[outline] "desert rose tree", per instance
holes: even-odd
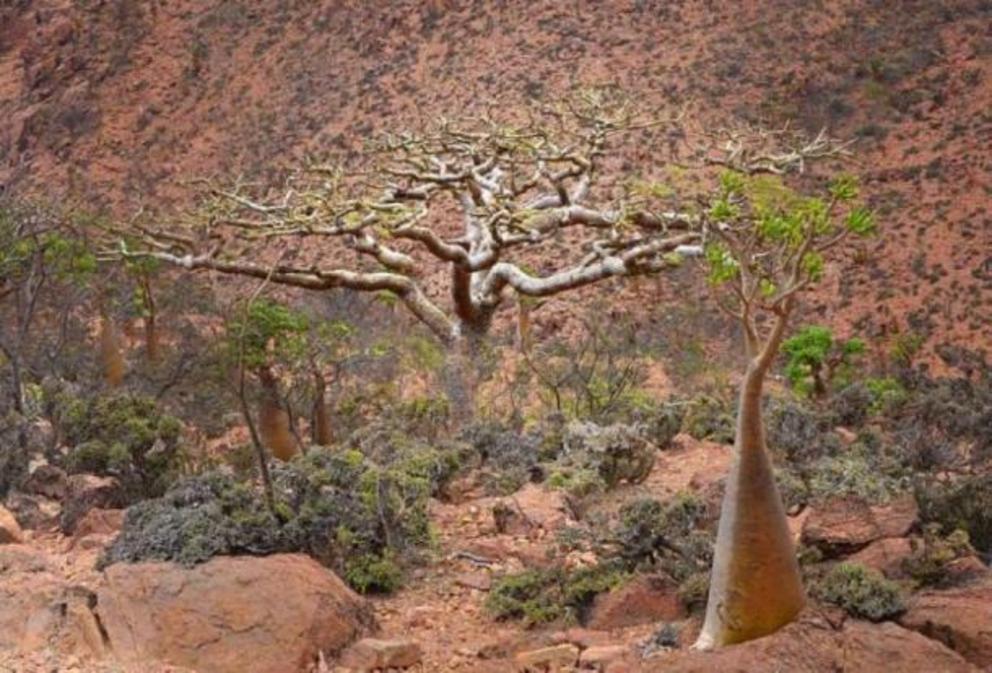
[[[628,189],[626,174],[618,170],[616,139],[662,125],[654,115],[646,115],[620,91],[599,89],[566,99],[559,105],[524,111],[514,119],[500,112],[440,120],[419,131],[389,135],[370,145],[351,166],[308,163],[279,185],[205,185],[200,206],[182,223],[135,223],[121,240],[118,253],[127,258],[148,257],[190,269],[270,279],[272,283],[319,291],[337,288],[394,294],[464,365],[490,330],[495,313],[514,298],[547,298],[610,278],[653,273],[678,264],[678,252],[699,252],[698,222],[653,207],[650,196]]]
[[[740,391],[733,464],[727,481],[718,530],[705,622],[695,646],[705,650],[768,635],[794,619],[804,606],[805,598],[798,563],[766,446],[762,415],[763,383],[777,355],[802,294],[821,279],[828,255],[852,235],[868,236],[876,229],[871,212],[857,204],[858,188],[855,179],[844,176],[832,181],[822,196],[804,196],[787,187],[780,176],[790,165],[786,154],[778,164],[757,161],[743,153],[721,177],[718,191],[703,216],[707,239],[705,255],[711,281],[721,308],[739,322],[743,335],[746,367]],[[825,143],[821,155],[831,155],[831,146]]]

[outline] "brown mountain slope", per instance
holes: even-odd
[[[178,178],[210,172],[266,173],[310,151],[355,147],[374,130],[468,109],[484,101],[512,105],[534,98],[550,99],[570,84],[616,80],[658,106],[678,106],[692,99],[708,119],[738,117],[778,124],[788,119],[813,131],[827,125],[835,135],[859,138],[859,167],[888,235],[844,262],[811,310],[821,318],[874,337],[923,336],[931,352],[952,356],[946,345],[986,348],[992,335],[992,1],[840,0],[829,2],[782,0],[742,3],[634,0],[578,3],[503,1],[368,2],[227,0],[133,1],[9,0],[0,7],[0,182],[8,189],[39,189],[123,209],[145,198],[165,202],[182,196]],[[627,158],[632,171],[651,171],[651,147]]]

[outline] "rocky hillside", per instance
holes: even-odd
[[[880,0],[745,3],[622,1],[586,4],[580,9],[555,2],[286,2],[275,5],[257,0],[101,1],[14,0],[0,8],[0,116],[10,121],[0,130],[0,183],[8,190],[36,190],[128,212],[140,203],[159,206],[184,200],[183,179],[197,174],[269,174],[308,153],[354,149],[373,132],[499,102],[510,107],[533,99],[552,100],[569,85],[617,81],[662,110],[689,104],[706,124],[737,119],[776,125],[788,123],[857,140],[857,168],[885,227],[885,236],[847,258],[811,311],[819,318],[881,341],[922,343],[934,368],[959,364],[958,347],[986,348],[992,333],[992,166],[992,4],[985,0],[887,2]],[[644,148],[628,161],[631,171],[650,173],[653,148]]]

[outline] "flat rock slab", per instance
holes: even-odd
[[[380,669],[408,668],[417,665],[423,657],[423,652],[419,644],[410,640],[392,640],[364,638],[353,645],[342,655],[340,664],[348,668],[364,672]]]
[[[857,498],[837,498],[813,507],[803,526],[802,541],[828,552],[838,551],[843,553],[859,550],[875,540],[886,538],[905,537],[918,522],[918,508],[914,498],[908,495],[881,506],[873,506]]]

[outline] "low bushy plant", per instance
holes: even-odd
[[[615,547],[618,558],[630,569],[660,569],[680,583],[696,573],[707,570],[712,559],[712,546],[714,538],[713,519],[707,505],[691,494],[681,493],[665,503],[652,499],[639,499],[625,505],[620,511],[618,525],[608,534],[609,542]]]
[[[905,611],[904,597],[901,590],[897,584],[884,578],[879,572],[854,563],[842,563],[832,567],[821,580],[813,585],[812,592],[818,599],[841,607],[852,616],[878,622],[895,617]]]
[[[735,414],[731,404],[710,396],[700,396],[689,402],[682,423],[681,431],[697,439],[729,444],[733,442],[735,437]]]
[[[915,491],[920,508],[921,519],[925,522],[938,524],[943,534],[950,534],[957,530],[965,531],[975,549],[987,558],[992,555],[992,475],[980,475],[961,480],[955,483],[944,483],[933,481],[923,481],[917,484]]]
[[[144,498],[161,496],[180,474],[182,423],[176,418],[163,412],[152,398],[124,393],[88,398],[60,397],[58,413],[64,440],[72,448],[66,458],[66,468],[71,473],[88,473],[113,476],[119,480],[129,501],[133,502]]]
[[[128,509],[122,532],[101,558],[101,566],[120,561],[169,560],[192,566],[216,555],[254,554],[259,555],[281,552],[305,552],[339,573],[359,591],[391,591],[400,585],[402,563],[418,558],[432,541],[427,509],[429,497],[452,475],[445,452],[421,447],[418,453],[394,456],[392,462],[378,463],[358,451],[315,447],[287,463],[273,463],[271,467],[276,503],[275,512],[269,510],[258,488],[220,471],[185,479],[160,498],[140,503]]]
[[[486,609],[495,619],[520,619],[529,627],[563,620],[569,622],[580,622],[585,618],[585,613],[597,595],[621,585],[629,578],[629,573],[615,563],[604,563],[599,565],[569,570],[559,567],[543,570],[527,570],[520,573],[505,575],[494,582],[486,601]]]
[[[920,586],[943,586],[949,581],[949,567],[955,560],[976,553],[971,545],[966,531],[958,529],[946,535],[942,535],[939,524],[929,524],[924,526],[922,539],[911,539],[912,554],[903,560],[902,566],[905,572]]]

